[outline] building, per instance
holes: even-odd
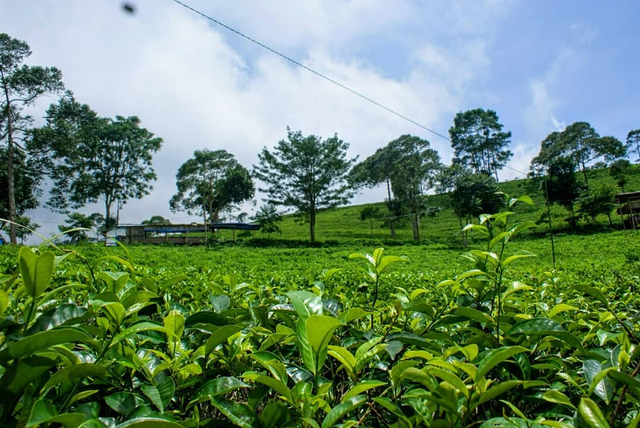
[[[233,230],[233,237],[235,241],[235,230],[247,230],[252,231],[259,230],[260,226],[255,224],[235,223],[214,223],[206,226],[201,224],[178,224],[156,225],[152,224],[142,225],[120,225],[108,231],[106,235],[124,244],[134,244],[138,243],[149,244],[162,244],[166,243],[188,245],[206,244],[207,240],[206,232],[210,232],[218,230]]]
[[[621,216],[624,229],[636,229],[640,227],[640,191],[633,192],[629,192],[617,194],[615,197],[617,201],[618,205],[617,213]]]

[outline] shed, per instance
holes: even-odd
[[[168,243],[188,245],[201,244],[205,244],[207,240],[205,232],[219,230],[233,230],[235,239],[235,230],[259,230],[260,226],[256,224],[236,223],[213,223],[206,226],[202,224],[178,224],[156,225],[152,224],[142,225],[121,225],[109,231],[108,235],[125,244],[139,243],[156,244]],[[203,236],[188,236],[195,233]]]
[[[617,194],[615,197],[617,201],[618,205],[617,213],[621,216],[624,229],[637,229],[640,225],[640,191],[635,191],[633,192],[629,192]]]

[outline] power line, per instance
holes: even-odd
[[[173,0],[174,2],[211,21],[265,49],[298,66],[361,98],[399,117],[423,129],[448,141],[452,141],[448,137],[423,125],[396,111],[336,81],[317,71],[308,67],[296,60],[260,42],[225,24],[184,3],[179,0]]]

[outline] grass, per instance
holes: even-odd
[[[369,204],[355,205],[320,211],[317,216],[316,234],[318,242],[355,242],[385,245],[398,245],[412,241],[411,227],[408,221],[397,227],[397,238],[391,238],[388,228],[384,226],[384,220],[360,221],[360,211],[369,206],[378,207],[383,214],[387,212],[383,202]],[[449,194],[436,194],[428,197],[427,206],[444,208],[433,217],[424,216],[421,220],[421,239],[427,243],[438,243],[450,246],[458,246],[460,239],[458,235],[461,227],[458,219],[451,208]],[[519,221],[531,220],[539,223],[540,227],[533,234],[547,233],[549,229],[545,213],[545,201],[543,193],[532,180],[518,179],[500,183],[501,190],[512,197],[527,195],[531,197],[535,203],[534,207],[522,205],[516,208]],[[286,215],[280,226],[282,234],[273,234],[269,237],[274,240],[297,241],[309,241],[309,225],[293,215]],[[562,206],[552,205],[551,210],[553,228],[555,232],[569,232],[570,228],[565,219],[570,216]],[[593,188],[606,184],[616,185],[606,169],[588,171],[589,184]],[[608,218],[603,215],[597,218],[597,224],[581,221],[580,231],[599,231],[608,229]],[[624,191],[640,190],[640,165],[633,165]],[[225,231],[219,235],[227,240],[231,239],[231,232]],[[614,227],[620,227],[620,219],[613,213]],[[255,238],[267,237],[257,232]]]

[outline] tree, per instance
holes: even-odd
[[[360,210],[360,220],[363,221],[369,220],[370,228],[370,234],[373,235],[373,219],[377,219],[383,216],[380,211],[379,207],[373,206],[366,206]]]
[[[25,216],[19,216],[16,222],[20,227],[17,228],[16,233],[17,238],[20,239],[21,244],[24,244],[25,239],[33,234],[34,231],[41,227],[40,225],[32,221],[29,217]]]
[[[24,245],[24,240],[40,227],[40,225],[32,222],[30,218],[26,216],[19,216],[15,223],[17,224],[16,231],[16,236]],[[9,224],[4,222],[0,224],[0,231],[7,231],[9,228]]]
[[[170,207],[173,212],[185,210],[191,214],[203,216],[204,223],[217,221],[222,210],[234,204],[243,202],[252,198],[256,190],[248,170],[237,162],[233,155],[224,150],[213,151],[205,149],[195,151],[193,157],[185,162],[179,169],[175,179],[178,191],[170,200]]]
[[[371,156],[355,166],[349,174],[350,182],[355,186],[373,187],[386,182],[388,198],[386,204],[389,211],[393,216],[398,216],[408,213],[411,220],[414,240],[419,240],[420,220],[420,215],[426,206],[426,191],[434,187],[438,175],[442,167],[437,151],[431,149],[428,141],[409,135],[403,135],[377,151]],[[395,223],[390,220],[391,236],[395,236]]]
[[[266,204],[261,206],[254,218],[258,223],[260,227],[260,231],[267,234],[270,239],[271,233],[275,233],[282,234],[281,230],[278,225],[279,222],[282,221],[282,215],[277,211],[277,207],[272,204]]]
[[[478,108],[456,114],[453,125],[449,130],[452,147],[454,151],[454,162],[466,168],[470,168],[476,174],[483,173],[494,175],[498,182],[498,172],[509,160],[514,154],[507,148],[510,143],[511,132],[502,132],[503,126],[499,121],[499,117],[495,111]]]
[[[309,220],[311,242],[315,242],[316,215],[318,211],[347,203],[353,194],[346,180],[348,171],[356,160],[346,158],[349,144],[338,138],[337,134],[330,138],[323,140],[315,135],[303,136],[300,131],[293,132],[287,127],[287,140],[281,140],[271,152],[265,147],[259,155],[259,165],[254,166],[253,174],[267,186],[260,189],[268,194],[267,202],[277,206],[293,207],[301,215]]]
[[[588,165],[596,161],[610,163],[626,155],[626,150],[621,141],[614,137],[610,136],[601,137],[588,122],[577,122],[570,125],[561,132],[555,131],[548,135],[542,142],[539,154],[532,160],[531,169],[533,175],[544,175],[545,171],[560,157],[570,158],[582,173],[586,184],[588,184],[587,169]]]
[[[386,186],[387,196],[385,204],[391,216],[394,217],[401,216],[403,209],[402,204],[394,200],[392,193],[391,178],[400,153],[392,150],[387,146],[379,149],[372,155],[367,158],[363,161],[353,166],[348,175],[348,181],[353,188],[365,187],[372,188],[384,183]],[[390,218],[386,223],[390,228],[390,234],[393,239],[396,235],[396,222],[394,218]]]
[[[412,225],[413,240],[420,241],[420,217],[426,206],[426,191],[433,188],[436,183],[436,178],[442,168],[438,152],[430,148],[429,141],[408,135],[404,135],[388,144],[392,151],[402,154],[398,156],[391,175],[391,184],[394,195],[408,210]]]
[[[5,33],[0,33],[0,143],[6,141],[6,197],[8,208],[8,218],[14,223],[18,218],[18,203],[16,199],[16,173],[15,169],[17,152],[23,149],[18,142],[32,121],[30,116],[23,114],[25,108],[33,105],[41,95],[48,93],[55,93],[62,90],[61,72],[55,68],[22,65],[23,61],[31,55],[31,50],[26,42],[14,39]],[[16,226],[10,224],[10,239],[13,244],[17,243]]]
[[[626,149],[629,154],[633,153],[637,156],[636,163],[640,162],[640,129],[636,130],[629,131],[626,141]]]
[[[170,225],[171,221],[159,215],[155,215],[146,220],[142,221],[141,225]]]
[[[631,164],[628,160],[624,159],[619,159],[613,162],[612,162],[609,168],[609,173],[611,177],[615,180],[617,185],[620,187],[622,192],[625,192],[624,187],[627,182],[627,176],[631,168]]]
[[[91,217],[78,212],[68,213],[67,219],[65,221],[65,225],[59,225],[58,228],[60,232],[66,233],[70,241],[76,243],[89,241],[88,240],[87,230],[73,230],[78,228],[91,229],[95,226],[94,218]]]
[[[106,225],[111,225],[111,206],[117,201],[123,203],[132,198],[139,199],[148,194],[153,189],[150,183],[157,178],[152,165],[152,156],[162,147],[162,140],[141,126],[141,120],[135,116],[127,117],[117,116],[113,119],[99,117],[88,105],[78,103],[69,91],[59,101],[48,109],[45,126],[32,132],[30,147],[41,154],[39,161],[47,170],[53,184],[48,206],[65,213],[69,207],[76,208],[102,200],[104,204]]]
[[[451,193],[451,201],[454,212],[458,218],[461,228],[467,223],[471,223],[473,218],[478,217],[480,214],[497,212],[502,206],[504,202],[500,195],[498,185],[495,179],[486,173],[476,174],[469,170],[454,165],[446,174],[448,178],[453,185],[453,190]],[[465,231],[463,234],[463,245],[467,247],[467,236]]]
[[[13,161],[15,209],[15,213],[20,217],[25,211],[38,207],[38,197],[40,194],[38,187],[38,178],[33,166],[28,160],[26,154],[21,151],[14,152]],[[7,192],[2,191],[0,194],[0,219],[10,219],[9,206],[9,196]],[[8,189],[8,171],[4,168],[0,168],[0,189]],[[7,148],[0,147],[0,165],[6,165],[8,161]]]
[[[609,223],[612,226],[611,213],[615,206],[615,195],[616,191],[614,186],[604,184],[594,189],[585,192],[578,198],[579,212],[584,215],[589,217],[594,224],[595,224],[597,215],[604,214],[608,217]]]
[[[576,178],[576,164],[574,159],[568,157],[560,156],[553,161],[549,166],[547,172],[547,176],[541,181],[541,188],[546,198],[548,203],[556,203],[562,206],[570,212],[571,216],[569,222],[573,228],[576,224],[576,218],[574,210],[574,204],[576,200],[586,189],[586,185]]]

